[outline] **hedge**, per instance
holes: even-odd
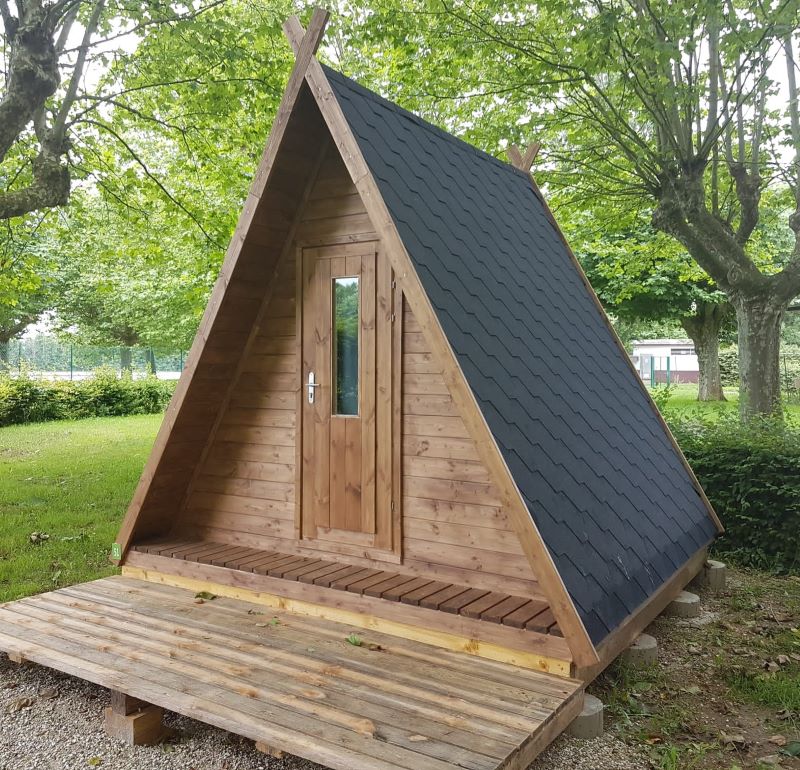
[[[800,347],[793,345],[782,345],[779,363],[780,369],[781,387],[784,392],[791,394],[798,390],[798,381],[800,381]],[[726,387],[737,387],[739,383],[738,360],[738,347],[734,345],[720,349],[719,356],[720,373],[722,385]]]
[[[175,382],[159,380],[152,375],[138,380],[128,376],[118,377],[114,371],[100,369],[90,379],[79,381],[59,381],[35,380],[25,376],[18,377],[0,376],[0,426],[54,420],[156,413],[164,410],[174,390]]]
[[[770,420],[742,425],[735,416],[725,416],[715,422],[684,419],[670,420],[672,430],[727,531],[714,545],[714,551],[746,566],[786,573],[800,573],[800,425],[789,421]]]

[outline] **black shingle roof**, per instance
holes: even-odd
[[[715,526],[691,480],[545,212],[528,176],[433,126],[326,67],[328,77],[476,399],[593,641],[599,642],[715,536]]]

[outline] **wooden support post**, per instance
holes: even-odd
[[[142,745],[155,745],[161,742],[169,733],[162,723],[163,709],[132,697],[124,693],[111,690],[111,704],[105,711],[105,730],[108,735],[131,746]]]
[[[28,662],[26,658],[20,653],[16,652],[8,652],[7,656],[10,662],[19,665],[24,665]]]
[[[112,690],[110,693],[110,699],[111,709],[116,713],[126,716],[130,715],[143,709],[150,704],[121,692]]]
[[[255,741],[255,747],[258,751],[274,758],[281,758],[285,755],[283,751],[272,746],[264,742],[260,741]]]

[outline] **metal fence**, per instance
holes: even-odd
[[[181,350],[168,350],[151,347],[98,346],[74,344],[63,342],[54,337],[39,335],[34,337],[12,341],[0,347],[0,371],[13,376],[25,375],[34,378],[57,380],[79,380],[89,378],[96,369],[107,368],[117,371],[130,370],[136,378],[152,372],[161,379],[177,379],[184,367],[186,352]]]

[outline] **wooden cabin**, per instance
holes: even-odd
[[[512,166],[485,154],[320,64],[315,57],[326,14],[316,13],[306,34],[295,18],[286,27],[298,59],[191,354],[113,550],[124,577],[61,592],[25,626],[42,649],[25,647],[12,632],[0,631],[1,647],[338,768],[523,767],[576,716],[583,686],[624,648],[699,570],[720,524],[612,329],[528,170],[533,156],[512,151]],[[225,666],[215,675],[192,669],[196,650],[253,667],[253,649],[261,649],[263,688],[272,688],[278,671],[283,695],[255,712],[241,692],[249,676]],[[159,675],[107,665],[102,650],[114,647],[96,605],[122,621]],[[202,627],[228,651],[208,650],[208,639],[174,657],[152,633],[192,637]],[[91,627],[99,637],[89,665],[78,666],[79,639],[67,633],[59,606],[72,617],[71,633]],[[74,663],[48,652],[48,633],[76,646]],[[276,614],[281,628],[266,635],[245,606]],[[420,703],[428,703],[429,727],[418,724]],[[353,704],[354,692],[365,699],[332,716],[340,700]],[[199,591],[218,598],[195,605],[191,598]],[[302,683],[325,691],[305,697]],[[336,665],[335,683],[322,681]]]

